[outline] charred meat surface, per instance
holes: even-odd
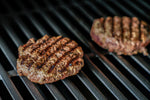
[[[95,19],[92,26],[90,34],[92,38],[92,40],[96,42],[97,44],[103,48],[108,49],[109,52],[114,52],[118,54],[119,55],[131,55],[139,53],[143,53],[144,55],[148,55],[148,53],[146,47],[150,42],[150,25],[143,21],[140,21],[138,18],[134,17],[131,18],[126,16],[122,17],[115,16],[113,17],[108,17],[104,18],[102,17],[98,19]]]
[[[71,40],[68,38],[60,36],[54,37],[56,36],[50,37],[47,35],[44,36],[36,41],[32,38],[25,44],[22,46],[21,46],[18,48],[19,56],[17,60],[17,71],[20,76],[25,76],[30,80],[33,82],[41,84],[47,83],[51,83],[65,78],[69,76],[76,75],[84,65],[83,55],[83,51],[82,49],[75,41]]]

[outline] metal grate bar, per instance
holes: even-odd
[[[28,17],[31,22],[32,22],[39,32],[43,35],[44,35],[48,32],[44,29],[45,28],[41,26],[39,22],[35,20],[36,19],[32,17],[31,13],[29,13],[27,9],[24,5],[25,4],[21,4],[23,3],[19,1],[17,3],[19,7],[20,5],[20,8],[24,9],[25,12],[24,12],[26,16],[27,17]]]
[[[45,13],[42,13],[41,15],[47,22],[49,26],[53,28],[53,29],[56,33],[57,35],[61,35],[67,37],[68,37],[68,35],[64,33],[63,33],[62,29],[58,27],[55,23],[50,17],[48,18]]]
[[[17,47],[18,47],[22,44],[24,44],[20,41],[19,40],[19,39],[17,35],[16,35],[12,29],[8,24],[9,23],[4,22],[2,23],[7,33],[11,38],[13,42],[14,42]]]
[[[67,79],[66,79],[62,80],[62,81],[67,88],[77,100],[86,100],[86,99],[79,90],[74,84],[75,83],[73,83],[69,80]]]
[[[70,31],[80,39],[81,42],[82,40],[82,44],[83,43],[88,47],[90,46],[86,44],[88,44],[86,40],[85,42],[85,39],[83,35],[77,30],[74,29],[72,25],[63,18],[60,14],[61,13],[58,13],[55,9],[51,8],[50,10],[54,12],[53,13],[64,23],[64,26],[65,24],[67,28],[71,30]],[[80,33],[80,34],[79,35],[79,33]],[[82,39],[81,40],[81,38],[82,38]]]
[[[54,96],[55,99],[60,100],[65,100],[64,96],[63,96],[57,88],[52,84],[45,84],[45,85],[53,96]]]
[[[94,63],[89,59],[88,55],[85,55],[85,60],[88,65],[88,66],[90,69],[94,74],[106,87],[117,99],[123,99],[121,100],[126,99],[127,99],[120,91],[111,81],[107,78],[101,70],[100,71],[96,65],[94,65]]]
[[[27,28],[19,17],[15,17],[14,19],[20,28],[23,32],[27,38],[33,38],[34,36],[35,35],[31,34],[31,31]],[[35,39],[36,39],[36,38],[35,37]]]
[[[132,73],[132,77],[133,76],[146,88],[149,92],[150,90],[150,82],[137,71],[132,65],[127,62],[124,58],[120,56],[115,56],[117,55],[113,54],[112,55],[118,62],[119,60],[119,62],[131,75]]]
[[[111,8],[113,7],[111,7],[106,3],[102,0],[97,0],[97,3],[104,5],[106,9],[111,10],[109,11],[113,13],[117,16],[118,15],[119,17],[120,13],[119,15],[114,9]]]
[[[84,3],[91,7],[99,16],[101,16],[105,17],[106,15],[104,13],[97,9],[95,5],[87,0],[85,0],[85,2]]]
[[[150,17],[146,14],[148,13],[145,13],[142,9],[138,7],[133,3],[129,0],[125,0],[125,2],[129,4],[131,6],[137,11],[141,14],[143,14],[141,15],[150,20]]]
[[[137,0],[137,2],[138,2],[149,9],[150,11],[150,6],[143,0]]]
[[[106,67],[120,82],[137,98],[138,99],[147,99],[133,84],[122,74],[121,73],[108,59],[104,56],[100,54],[98,55],[101,56],[97,58],[106,66]]]
[[[0,62],[0,73],[2,80],[4,84],[7,88],[11,96],[14,100],[23,100],[23,98],[22,97],[13,83],[6,72]]]
[[[139,56],[131,56],[132,59],[137,63],[149,74],[150,74],[150,66]]]
[[[43,36],[47,33],[48,33],[39,23],[39,22],[34,19],[31,14],[28,13],[27,8],[24,8],[26,7],[21,5],[23,5],[22,2],[18,2],[18,5],[27,12],[25,13],[29,20],[33,23],[37,30],[39,30],[40,34]],[[47,20],[49,25],[50,23],[51,25],[51,22]],[[32,2],[31,4],[33,5],[35,3]],[[35,10],[39,11],[41,10],[37,9]],[[60,34],[60,32],[58,31],[56,32]],[[36,5],[34,5],[35,7],[36,9]],[[54,29],[56,28],[54,27],[53,27]],[[47,17],[46,19],[48,19]],[[43,15],[42,14],[42,16],[43,16]]]
[[[123,11],[128,14],[128,15],[133,17],[134,16],[131,11],[130,11],[122,5],[120,3],[116,2],[115,2],[112,0],[110,0],[110,1],[120,8],[121,10],[122,8],[122,12]]]
[[[79,10],[83,12],[83,14],[87,15],[85,16],[87,17],[91,20],[93,20],[93,18],[84,10],[83,9],[79,4],[75,2],[73,5],[79,9]]]
[[[83,27],[87,32],[91,32],[90,31],[89,29],[91,29],[87,26],[85,26],[84,22],[77,17],[72,11],[65,6],[61,7],[66,10],[78,23],[82,26],[83,26]]]
[[[30,82],[27,78],[23,77],[20,77],[20,78],[27,88],[33,97],[35,99],[39,100],[43,100],[44,99],[39,92],[32,82]],[[3,39],[0,39],[1,43],[1,47],[3,47],[2,50],[2,51],[5,55],[8,60],[14,69],[16,70],[16,58],[15,57],[7,46]]]
[[[103,94],[103,93],[98,90],[98,89],[94,84],[87,76],[82,70],[77,76],[80,80],[81,82],[82,80],[82,82],[88,89],[93,95],[96,99],[98,99],[105,100],[106,98]]]
[[[11,77],[17,76],[17,72],[15,70],[11,70],[7,72],[10,78]]]
[[[49,33],[44,29],[45,28],[41,26],[39,22],[34,19],[31,15],[26,13],[27,16],[37,29],[40,33],[40,34],[45,35],[47,33]]]

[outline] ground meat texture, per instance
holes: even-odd
[[[47,83],[51,83],[65,78],[69,76],[76,75],[81,69],[84,65],[83,55],[83,51],[82,49],[75,41],[71,40],[68,38],[60,36],[54,37],[56,36],[50,37],[47,34],[40,39],[36,41],[32,38],[25,44],[22,46],[21,46],[18,48],[19,56],[17,60],[17,71],[20,76],[25,76],[30,80],[33,82],[41,84]]]
[[[148,53],[146,47],[150,42],[150,25],[143,21],[138,19],[137,17],[132,17],[132,18],[125,16],[122,17],[116,16],[112,17],[108,17],[104,18],[102,17],[98,19],[95,19],[92,26],[90,34],[93,41],[94,41],[100,46],[103,48],[108,49],[109,52],[114,52],[118,54],[119,55],[131,55],[139,53],[143,53],[144,55],[148,55]]]

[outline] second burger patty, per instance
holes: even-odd
[[[75,41],[71,40],[68,38],[60,36],[54,37],[56,36],[50,37],[47,35],[45,35],[45,36],[40,39],[39,39],[36,41],[32,38],[25,44],[24,45],[19,47],[18,52],[19,50],[19,57],[17,60],[17,71],[20,76],[25,76],[30,80],[33,82],[40,83],[38,84],[50,83],[63,79],[69,76],[77,74],[82,67],[84,66],[83,55],[83,51],[82,49]]]
[[[125,17],[127,16],[121,17],[116,16],[114,17],[108,17],[104,18],[102,17],[98,19],[95,19],[92,26],[90,35],[91,35],[93,41],[94,41],[100,46],[104,48],[109,50],[109,52],[115,52],[119,55],[123,54],[126,55],[131,55],[136,54],[139,52],[145,54],[143,55],[148,55],[147,51],[145,47],[150,43],[150,27],[146,22],[142,21],[135,17],[129,18],[131,17]]]

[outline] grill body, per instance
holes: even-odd
[[[40,100],[47,99],[56,99],[60,100],[69,99],[80,99],[78,100],[87,99],[91,100],[96,99],[118,99],[122,100],[127,99],[131,99],[148,100],[150,97],[150,55],[146,57],[140,54],[132,56],[118,56],[113,53],[109,53],[105,50],[101,48],[92,41],[89,34],[92,22],[95,18],[110,16],[128,16],[132,17],[135,16],[149,23],[150,25],[150,15],[147,13],[150,12],[150,2],[143,0],[130,1],[124,0],[105,0],[107,1],[99,0],[81,0],[66,0],[62,1],[56,0],[31,0],[16,0],[10,1],[6,0],[1,0],[0,4],[0,56],[0,99],[14,99],[18,100],[25,99],[36,99]],[[18,56],[18,52],[17,48],[27,42],[28,38],[33,38],[37,39],[45,35],[45,34],[57,36],[57,35],[61,35],[65,37],[68,37],[78,42],[83,49],[85,53],[84,59],[85,61],[85,65],[82,69],[79,74],[54,83],[50,84],[41,85],[30,82],[26,77],[21,77],[17,75],[16,70],[16,60]],[[147,47],[149,54],[150,52],[150,44]]]

